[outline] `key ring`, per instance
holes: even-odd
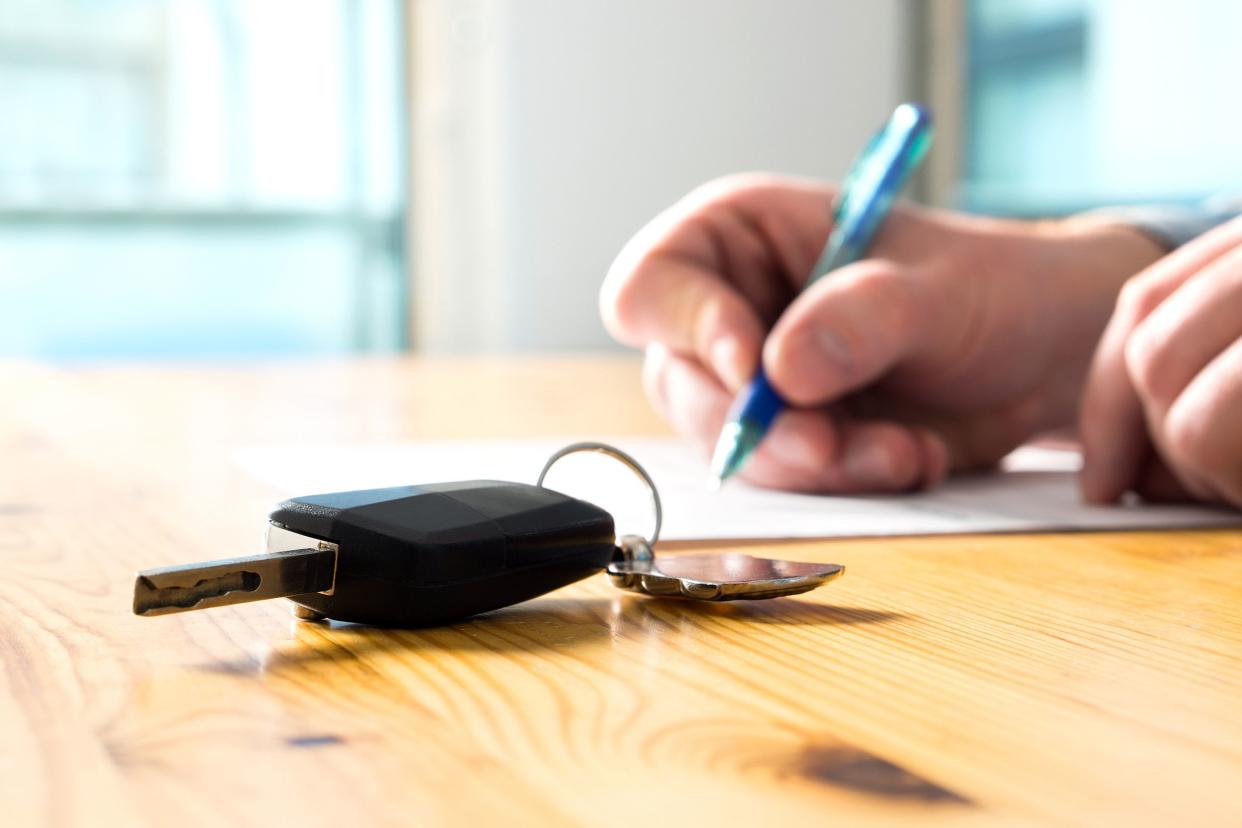
[[[658,538],[662,523],[662,506],[658,490],[649,474],[633,457],[613,446],[598,442],[579,442],[564,447],[549,457],[535,484],[542,487],[547,473],[556,462],[567,455],[582,452],[602,453],[622,463],[642,479],[651,491],[656,527],[649,542],[637,534],[617,537],[615,554],[606,571],[613,584],[619,588],[650,595],[680,597],[711,601],[772,598],[805,592],[841,575],[845,567],[835,564],[818,564],[758,558],[740,553],[657,556],[652,549]]]
[[[599,442],[586,441],[569,444],[555,452],[546,462],[535,485],[542,487],[545,477],[555,463],[568,455],[585,452],[592,452],[604,454],[620,462],[636,474],[647,486],[651,492],[655,523],[653,534],[646,542],[649,547],[655,545],[659,537],[662,524],[662,504],[656,485],[646,470],[632,456],[613,446]]]

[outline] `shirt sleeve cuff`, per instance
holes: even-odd
[[[1131,225],[1147,234],[1168,250],[1173,250],[1216,227],[1242,214],[1242,198],[1216,199],[1194,206],[1164,205],[1100,208],[1087,214]]]

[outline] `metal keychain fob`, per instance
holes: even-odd
[[[751,600],[789,596],[809,591],[843,574],[844,567],[837,564],[822,564],[761,558],[742,553],[715,553],[656,556],[645,539],[634,534],[619,538],[617,555],[606,570],[612,583],[619,588],[655,596],[681,597],[707,601]]]
[[[300,616],[387,626],[423,626],[448,623],[533,598],[606,569],[615,585],[635,591],[708,600],[773,597],[803,592],[842,574],[840,565],[782,562],[731,554],[656,557],[651,549],[658,537],[662,513],[655,485],[634,459],[605,444],[587,443],[567,447],[551,457],[537,485],[483,480],[343,492],[294,498],[279,504],[270,516],[265,554],[146,570],[136,577],[132,610],[138,615],[158,615],[277,597],[293,600]],[[616,539],[612,515],[598,506],[540,485],[547,471],[561,456],[580,451],[602,451],[634,469],[651,487],[657,522],[650,541],[634,535]]]

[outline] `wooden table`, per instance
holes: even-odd
[[[19,364],[0,365],[0,516],[4,577],[0,579],[0,800],[3,825],[432,825],[863,824],[1242,825],[1242,533],[1234,531],[885,539],[780,544],[779,555],[845,563],[847,577],[806,596],[745,605],[697,605],[615,593],[601,577],[474,621],[439,629],[400,631],[295,622],[282,601],[150,619],[129,614],[135,568],[255,551],[274,494],[241,474],[229,457],[237,447],[292,442],[371,442],[414,438],[663,432],[637,393],[638,366],[628,357],[536,360],[428,361],[389,359],[231,367],[54,368]]]

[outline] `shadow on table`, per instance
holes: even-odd
[[[440,653],[546,654],[631,639],[657,639],[671,635],[712,636],[723,625],[777,624],[822,626],[893,623],[911,617],[903,614],[863,608],[827,605],[794,598],[716,603],[620,594],[614,597],[571,599],[541,598],[447,626],[412,629],[389,629],[349,623],[291,621],[291,640],[277,645],[258,657],[202,665],[202,670],[240,674],[272,673],[335,662],[343,667],[360,659]]]

